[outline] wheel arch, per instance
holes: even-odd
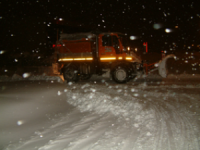
[[[64,73],[65,69],[67,69],[67,68],[72,66],[77,68],[78,70],[78,64],[75,62],[67,62],[69,63],[65,63],[61,66],[63,66],[61,69],[61,73]]]

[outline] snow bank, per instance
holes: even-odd
[[[116,116],[131,117],[135,116],[136,114],[142,110],[142,106],[137,98],[137,93],[134,93],[136,97],[133,97],[126,93],[124,93],[124,89],[126,92],[126,89],[120,88],[113,92],[115,93],[107,93],[106,94],[104,90],[96,90],[96,88],[92,86],[89,85],[91,84],[86,84],[80,87],[82,88],[76,92],[76,90],[73,90],[73,92],[68,92],[67,94],[68,102],[74,106],[77,106],[82,112],[89,111],[94,111],[99,114],[104,114],[108,112],[110,112]],[[142,115],[149,116],[149,111],[146,115],[145,113]],[[114,90],[112,89],[108,89],[112,91]],[[131,90],[134,91],[134,89]]]
[[[200,74],[181,74],[177,75],[173,74],[170,74],[166,77],[169,78],[173,78],[186,79],[200,79]]]
[[[48,76],[44,74],[42,75],[33,75],[30,73],[25,73],[21,76],[17,74],[15,74],[11,77],[5,76],[0,76],[0,82],[11,81],[21,81],[30,80],[32,81],[37,80],[35,81],[39,80],[52,81],[62,82],[60,83],[62,83],[64,79],[63,78],[62,76]]]

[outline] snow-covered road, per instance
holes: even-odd
[[[151,79],[147,82],[134,82],[132,81],[127,84],[117,84],[113,82],[99,79],[91,79],[90,82],[80,82],[73,84],[59,83],[56,81],[27,81],[0,82],[1,91],[0,92],[0,149],[19,150],[35,149],[44,150],[77,150],[81,149],[86,150],[102,150],[106,149],[125,150],[151,149],[158,150],[200,150],[200,93],[200,82],[195,84],[191,81],[184,85],[186,81],[171,84],[172,80],[161,82],[157,79]]]

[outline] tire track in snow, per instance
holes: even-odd
[[[128,122],[123,118],[121,117],[122,118],[118,118],[116,121],[112,122],[112,124],[107,130],[104,134],[104,135],[101,136],[97,142],[99,144],[92,146],[89,150],[109,149],[119,150],[122,149],[130,149],[134,146],[130,146],[134,144],[134,138],[131,138],[131,135],[134,135],[136,139],[137,135],[137,133],[131,128],[130,123],[126,123]],[[131,134],[134,132],[136,134]],[[123,147],[126,146],[126,148]],[[129,140],[130,139],[132,140]]]
[[[116,118],[110,113],[106,113],[108,114],[105,114],[99,118],[94,122],[93,122],[87,130],[81,134],[82,135],[78,137],[72,142],[74,143],[70,145],[65,149],[70,150],[83,149],[88,150],[92,149],[93,150],[98,143],[99,145],[99,139],[101,139],[104,134],[110,129],[111,123],[116,121]]]
[[[176,109],[170,102],[157,99],[151,102],[153,106],[151,107],[155,109],[155,111],[157,120],[161,120],[161,122],[157,121],[157,124],[159,124],[159,130],[157,131],[158,137],[155,143],[156,146],[155,149],[179,149],[177,150],[192,149],[199,149],[199,146],[196,134],[192,127],[192,125],[189,121],[187,117],[188,116],[184,116],[185,114],[180,113],[181,110]],[[167,143],[169,144],[165,144],[163,139],[164,135],[167,136]],[[195,139],[193,143],[188,142],[189,139]],[[170,99],[175,99],[174,97],[170,97]],[[165,148],[162,146],[167,145],[167,147]],[[181,132],[177,134],[177,130]],[[193,147],[189,148],[189,145],[193,145],[191,146]],[[175,139],[178,138],[177,140]]]
[[[169,137],[168,133],[166,133],[167,123],[167,118],[165,113],[165,109],[161,108],[163,107],[159,105],[159,106],[157,106],[158,104],[155,103],[154,107],[155,109],[157,124],[159,124],[159,129],[161,129],[157,131],[158,137],[155,143],[156,150],[163,149],[163,150],[167,148],[168,149],[176,149],[175,145],[172,143],[168,141],[169,139],[171,142],[170,138],[171,139],[171,137]],[[166,147],[164,147],[165,140],[168,140],[167,141],[167,143],[168,143]],[[165,137],[166,135],[168,138]],[[165,138],[164,140],[164,136]]]
[[[99,116],[98,114],[90,113],[86,113],[86,114],[81,120],[74,122],[71,126],[64,129],[61,136],[58,136],[53,140],[48,143],[44,146],[39,148],[39,150],[43,150],[56,149],[57,145],[62,145],[62,149],[83,149],[85,144],[83,143],[86,143],[87,148],[84,149],[88,149],[91,145],[92,143],[96,143],[95,138],[99,138],[105,131],[107,126],[109,126],[110,122],[107,121],[113,118],[113,116],[107,115]],[[100,131],[97,135],[95,131],[96,130],[100,130]],[[94,141],[90,143],[89,141]],[[58,147],[61,148],[61,146]],[[94,136],[93,134],[94,132]]]
[[[191,116],[189,117],[189,115],[187,111],[184,111],[184,114],[181,114],[181,113],[176,110],[178,109],[174,109],[174,111],[172,111],[176,114],[176,118],[180,118],[181,124],[182,125],[184,129],[182,129],[183,135],[182,133],[182,137],[186,140],[181,142],[185,143],[184,148],[191,149],[199,149],[200,147],[199,148],[198,138],[198,134],[197,136],[198,131],[194,131],[196,130],[194,129],[192,124],[189,120],[188,118],[192,118],[191,117]],[[190,99],[186,101],[188,102],[187,103],[191,104],[191,100],[194,100],[194,98],[190,96],[191,97],[188,97],[188,95],[183,94],[182,99],[187,99],[184,97],[186,97]],[[169,106],[171,110],[173,106],[171,105],[169,105]],[[193,140],[190,142],[188,141]],[[187,108],[186,106],[185,110]]]
[[[182,117],[182,121],[183,119],[186,124],[186,130],[188,137],[187,141],[189,140],[193,140],[190,142],[193,142],[189,144],[190,148],[189,146],[188,149],[194,149],[192,148],[197,149],[200,149],[200,147],[198,139],[198,130],[197,128],[195,132],[195,130],[192,123],[189,121],[188,117],[190,115],[187,111],[187,113],[187,114],[186,113],[186,111],[184,115],[177,114],[181,116],[179,117]],[[187,95],[183,94],[183,96],[189,98],[189,101],[195,100],[195,98],[194,98],[190,96],[190,97]],[[185,99],[184,97],[183,99]],[[197,98],[196,100],[198,100]],[[188,115],[187,117],[186,115]],[[192,145],[192,147],[190,146]],[[190,103],[191,105],[191,102]],[[191,116],[190,117],[191,119]]]
[[[74,121],[72,123],[69,127],[68,123],[68,119],[62,126],[63,126],[62,129],[61,134],[57,136],[56,137],[55,139],[50,141],[45,145],[39,148],[41,149],[38,150],[43,150],[56,149],[57,145],[62,145],[58,147],[62,149],[63,149],[67,147],[74,140],[80,135],[81,131],[86,131],[89,127],[90,129],[90,122],[94,121],[99,117],[96,115],[92,115],[88,113],[83,113],[79,112],[76,108],[76,113],[78,113],[78,116],[83,116],[78,118],[81,120],[77,119]],[[70,115],[67,117],[72,118],[74,117]],[[77,116],[76,114],[75,118]],[[87,119],[84,118],[87,117]]]
[[[61,118],[62,119],[55,120],[55,122],[59,122],[55,124],[50,126],[51,127],[42,130],[36,131],[35,130],[35,134],[28,140],[23,142],[23,144],[14,148],[15,150],[19,150],[23,149],[25,150],[30,148],[31,147],[39,147],[43,145],[47,142],[52,142],[54,139],[51,138],[56,136],[55,135],[62,133],[62,131],[63,127],[67,126],[69,127],[74,124],[74,122],[78,121],[80,119],[78,118],[77,117],[77,113],[81,113],[80,112],[73,108],[66,116]],[[81,116],[82,115],[78,116],[81,117]],[[68,119],[71,118],[73,119]],[[52,132],[53,131],[55,132]]]

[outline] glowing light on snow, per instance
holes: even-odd
[[[30,73],[25,73],[21,76],[23,76],[23,78],[28,78],[30,75]]]
[[[114,100],[117,100],[115,101],[119,100],[119,97],[115,97]]]
[[[17,126],[18,124],[19,126],[25,123],[24,122],[23,120],[18,120],[17,122]]]
[[[96,92],[96,89],[91,88],[90,90],[93,92]]]
[[[59,21],[63,21],[63,18],[59,18]]]
[[[150,136],[153,135],[149,132],[148,131],[146,135],[148,136]]]
[[[165,32],[168,33],[172,32],[172,30],[168,28],[167,29],[166,27]]]
[[[117,91],[118,93],[122,92],[122,89],[118,89]]]
[[[8,70],[4,70],[4,72],[8,72]]]
[[[138,38],[135,36],[130,36],[130,40],[134,40]]]
[[[138,124],[134,124],[134,127],[138,128],[140,126]]]
[[[57,95],[61,95],[61,93],[62,92],[58,91]]]
[[[15,62],[18,62],[17,58],[16,60],[15,58]]]
[[[89,98],[92,99],[93,97],[93,95],[90,95]]]
[[[136,90],[132,88],[131,91],[132,92],[134,92]]]
[[[153,24],[153,28],[157,30],[161,28],[163,26],[161,24],[155,23],[157,24]]]

